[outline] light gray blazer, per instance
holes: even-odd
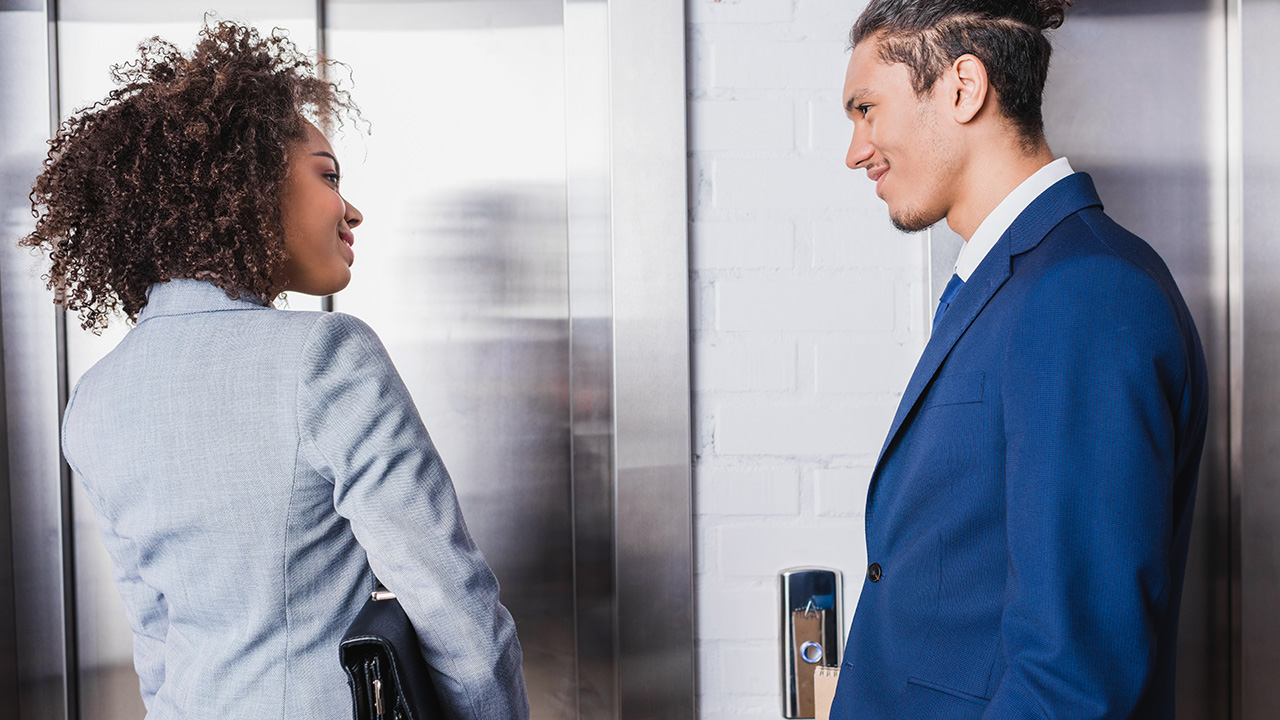
[[[73,394],[64,418],[63,448],[95,508],[133,632],[143,699],[150,719],[351,718],[351,698],[336,654],[340,637],[380,578],[397,596],[415,626],[445,704],[459,719],[494,720],[529,717],[519,646],[512,618],[499,601],[497,581],[465,528],[452,484],[403,383],[374,331],[354,317],[337,313],[289,312],[234,299],[207,282],[179,280],[154,286],[138,322],[116,349],[84,375]]]

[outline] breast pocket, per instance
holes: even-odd
[[[972,372],[968,373],[954,373],[938,376],[929,388],[922,405],[922,409],[944,406],[982,403],[984,399],[984,390],[985,376],[983,372]]]

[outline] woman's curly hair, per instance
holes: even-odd
[[[203,27],[196,47],[188,56],[157,36],[139,45],[139,58],[110,69],[117,87],[102,101],[81,110],[61,124],[30,197],[37,225],[18,245],[48,251],[53,266],[45,279],[58,304],[79,313],[83,328],[100,332],[119,311],[135,322],[151,285],[179,277],[210,281],[234,297],[253,297],[265,304],[274,297],[273,279],[285,261],[280,201],[290,147],[306,138],[305,116],[326,127],[343,112],[358,113],[347,92],[316,76],[322,61],[312,61],[279,31],[264,38],[254,29],[227,21]]]

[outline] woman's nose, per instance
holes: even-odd
[[[346,210],[345,221],[350,228],[354,228],[363,222],[363,215],[352,203],[344,201],[346,204]]]

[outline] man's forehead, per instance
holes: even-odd
[[[859,102],[873,92],[874,74],[874,68],[881,64],[875,55],[872,41],[868,40],[855,47],[848,63],[843,91],[844,104],[848,107]]]

